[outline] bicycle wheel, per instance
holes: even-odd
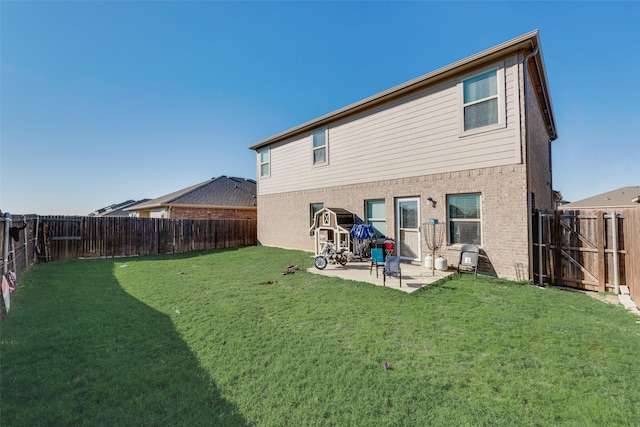
[[[327,265],[327,261],[325,257],[321,255],[315,257],[314,262],[315,267],[321,270],[325,268]]]

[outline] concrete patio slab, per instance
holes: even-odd
[[[454,270],[442,271],[436,270],[434,274],[432,270],[420,265],[407,263],[401,263],[402,279],[402,287],[399,286],[399,280],[392,277],[386,277],[386,287],[410,293],[415,291],[429,284],[433,283],[454,273]],[[378,268],[378,278],[374,267],[370,274],[370,263],[366,261],[359,262],[354,260],[344,266],[329,264],[323,271],[313,267],[306,270],[310,273],[369,283],[378,286],[383,286],[383,281],[382,268]]]

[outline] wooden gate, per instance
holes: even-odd
[[[626,283],[630,290],[630,294],[632,299],[636,304],[640,304],[640,207],[633,209],[628,209],[625,213],[624,242],[625,242],[625,261]]]
[[[629,261],[626,249],[629,233],[625,233],[629,212],[625,210],[620,212],[586,211],[538,211],[533,219],[534,229],[534,279],[536,283],[549,283],[596,291],[618,291],[620,286],[627,284],[626,266]]]

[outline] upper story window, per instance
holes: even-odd
[[[260,172],[260,177],[266,177],[270,176],[270,148],[264,148],[259,150],[258,151],[258,160]]]
[[[474,194],[467,194],[451,195],[447,196],[449,240],[450,244],[463,244],[468,243],[477,245],[481,245],[481,198],[479,193]]]
[[[463,103],[463,130],[467,131],[493,125],[497,125],[501,122],[500,117],[501,112],[500,103],[500,92],[499,87],[502,74],[501,69],[494,69],[466,79],[462,81]]]
[[[322,129],[313,133],[312,137],[313,141],[313,165],[317,165],[326,164],[328,159],[327,152],[327,133],[326,129]]]

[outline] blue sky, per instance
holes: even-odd
[[[640,185],[640,143],[637,129],[640,118],[638,75],[640,68],[640,2],[158,2],[144,1],[22,2],[0,1],[0,209],[13,213],[82,214],[128,199],[154,198],[222,174],[255,179],[255,157],[248,145],[528,32],[539,28],[559,135],[553,146],[554,188],[573,201],[628,185]]]

